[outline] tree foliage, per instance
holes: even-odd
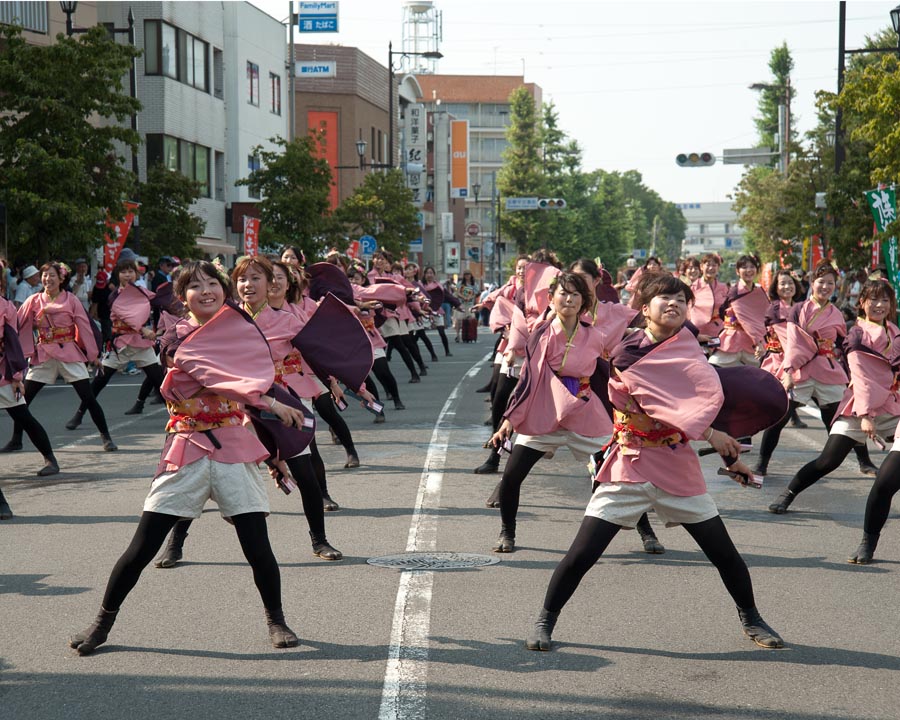
[[[413,203],[413,192],[407,187],[402,171],[394,169],[386,172],[374,172],[366,175],[364,183],[356,188],[353,194],[344,201],[335,213],[335,220],[342,224],[348,235],[358,238],[366,234],[376,237],[379,245],[398,257],[408,253],[409,242],[421,236],[417,211]]]
[[[0,200],[7,205],[10,239],[9,254],[38,262],[54,257],[69,258],[87,253],[100,245],[103,225],[108,215],[121,218],[124,202],[131,194],[135,178],[116,149],[136,150],[141,139],[126,123],[131,114],[140,110],[140,103],[123,92],[122,80],[138,51],[130,46],[115,44],[102,27],[96,27],[76,38],[58,35],[54,43],[44,47],[26,44],[17,26],[0,26]]]
[[[768,66],[773,76],[765,83],[760,83],[766,86],[759,91],[758,106],[758,116],[753,120],[759,134],[757,146],[776,149],[778,145],[779,116],[779,105],[784,104],[790,105],[797,92],[791,85],[791,73],[794,67],[794,62],[787,44],[784,43],[771,51]],[[794,144],[797,138],[796,127],[797,123],[791,120],[790,144]],[[773,164],[777,158],[773,158]]]
[[[252,152],[260,158],[261,167],[234,184],[252,187],[263,196],[259,204],[260,220],[260,244],[278,247],[289,244],[300,247],[308,257],[317,257],[326,249],[332,227],[330,209],[331,170],[321,151],[319,139],[312,134],[290,142],[278,136],[269,140],[277,149],[268,149],[257,145]]]
[[[200,196],[200,184],[178,172],[168,170],[160,163],[149,168],[147,182],[140,184],[138,196],[140,202],[139,215],[141,253],[152,259],[167,255],[171,256],[190,257],[197,255],[196,239],[205,230],[205,220],[190,212],[190,205]]]

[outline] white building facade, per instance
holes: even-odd
[[[721,253],[725,251],[743,252],[745,247],[744,240],[744,229],[738,224],[738,215],[733,211],[731,202],[711,202],[707,203],[694,202],[675,204],[684,216],[687,223],[686,235],[682,243],[682,255],[701,255],[711,252]]]

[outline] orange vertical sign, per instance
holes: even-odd
[[[453,120],[451,124],[451,183],[450,198],[468,198],[469,176],[469,125],[467,120]]]
[[[307,120],[309,132],[315,134],[320,143],[316,150],[316,156],[325,159],[332,169],[332,181],[329,196],[330,205],[332,211],[338,207],[339,201],[337,178],[337,172],[333,169],[339,165],[339,116],[337,112],[317,111],[310,110],[307,114]]]
[[[259,234],[260,222],[258,218],[244,215],[244,254],[250,256],[259,256]]]

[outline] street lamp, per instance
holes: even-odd
[[[364,172],[367,168],[376,169],[385,169],[391,166],[387,164],[377,163],[366,163],[365,158],[367,143],[365,140],[359,139],[355,144],[359,160],[359,165],[353,165],[335,166],[334,169],[357,169]]]
[[[849,50],[845,48],[846,14],[846,0],[842,0],[839,4],[839,34],[837,95],[842,92],[844,82],[845,62],[845,56],[849,54],[880,53],[897,53],[900,57],[900,5],[892,9],[889,13],[894,31],[898,36],[898,45],[893,48],[866,48]],[[845,155],[842,134],[842,109],[838,106],[835,113],[835,174],[839,173],[842,166]]]
[[[388,67],[389,73],[388,102],[389,124],[389,155],[387,167],[394,168],[394,108],[393,104],[394,74],[394,58],[396,57],[400,59],[418,56],[428,59],[440,60],[444,55],[438,51],[415,52],[407,51],[402,51],[396,52],[392,50],[392,43],[389,41],[389,56]],[[401,69],[402,65],[396,68]]]

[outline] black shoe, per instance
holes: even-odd
[[[499,508],[501,503],[500,502],[500,490],[501,482],[498,482],[488,499],[485,502],[486,507],[493,508]]]
[[[79,655],[86,655],[90,654],[107,640],[109,632],[114,624],[118,611],[108,611],[102,608],[101,609],[95,621],[88,629],[81,633],[75,635],[70,638],[69,646],[77,651]]]
[[[128,415],[133,415],[142,414],[145,405],[145,401],[141,400],[137,400],[133,406],[123,414]]]
[[[512,530],[502,527],[496,543],[492,548],[492,551],[496,553],[512,553],[515,549],[515,530]]]
[[[803,420],[797,417],[791,421],[791,427],[799,429],[805,429],[809,427]]]
[[[414,374],[409,381],[410,384],[414,384],[419,383],[421,382],[420,377],[418,374]]]
[[[769,512],[776,514],[785,514],[797,495],[787,489],[777,498],[777,500],[768,506]]]
[[[753,474],[759,476],[763,476],[767,475],[768,471],[769,457],[765,457],[761,455],[758,460],[756,465],[753,469]]]
[[[324,534],[316,534],[310,531],[310,535],[312,542],[312,549],[314,555],[328,561],[337,561],[343,558],[342,553],[329,544]]]
[[[422,377],[427,376],[427,367],[423,366],[419,371],[419,376]]]
[[[864,475],[869,476],[876,476],[879,469],[870,462],[859,462],[859,472]]]
[[[275,648],[287,648],[299,645],[299,639],[296,635],[286,624],[282,610],[271,612],[266,610],[265,614],[269,632],[270,640]]]
[[[644,551],[649,554],[665,554],[665,547],[660,543],[645,513],[639,520],[636,528],[641,538]]]
[[[431,361],[434,362],[438,362],[439,359],[437,355],[433,354],[431,356]]]
[[[5,520],[12,519],[14,515],[8,503],[3,499],[0,503],[0,520]]]
[[[101,434],[101,438],[103,442],[103,447],[104,451],[109,452],[118,451],[118,446],[116,445],[108,434],[107,435]]]
[[[331,436],[332,444],[336,445],[340,444],[340,441],[337,436],[333,428],[329,427],[329,431]]]
[[[489,382],[489,384],[477,389],[475,392],[478,393],[489,393],[491,389],[490,384]]]
[[[7,453],[14,452],[22,450],[23,446],[21,440],[18,441],[14,439],[9,441],[6,445],[0,448],[0,453]]]
[[[323,494],[323,509],[327,512],[331,512],[338,511],[340,507],[337,502],[333,500],[330,496],[326,490]]]
[[[360,464],[358,456],[354,453],[350,453],[352,454],[348,454],[347,460],[344,466],[345,469],[350,468],[357,468]]]
[[[537,619],[534,624],[532,631],[526,639],[526,646],[528,650],[543,651],[549,651],[551,646],[552,637],[552,633],[559,616],[559,612],[552,613],[542,608]]]
[[[481,465],[474,469],[474,474],[491,474],[499,472],[500,455],[493,449],[488,459]]]
[[[155,391],[149,402],[154,405],[161,404],[165,404],[165,400],[159,391]]]
[[[374,424],[381,424],[386,422],[386,418],[384,412],[382,411],[377,414],[374,421]]]
[[[768,649],[773,649],[782,648],[784,645],[783,639],[762,619],[757,609],[753,607],[748,609],[744,609],[738,608],[739,615],[744,633],[759,646]]]
[[[864,533],[863,538],[858,548],[853,556],[848,559],[848,562],[854,564],[869,564],[872,562],[874,553],[879,539],[879,534],[874,534]]]
[[[394,402],[394,409],[397,410],[404,410],[406,409],[404,404],[399,399],[395,399]]]
[[[85,413],[79,410],[73,416],[65,425],[66,429],[70,430],[74,430],[78,428],[82,422],[84,414]]]
[[[154,564],[156,568],[165,569],[174,567],[183,557],[183,545],[188,533],[186,532],[178,532],[178,525],[177,523],[170,536],[166,547],[163,553]]]
[[[45,464],[43,468],[37,472],[37,476],[42,477],[52,476],[60,472],[58,464],[55,457],[51,456],[45,459]]]
[[[452,352],[451,354],[448,350],[446,353],[445,351],[445,356],[448,357],[452,357]]]

